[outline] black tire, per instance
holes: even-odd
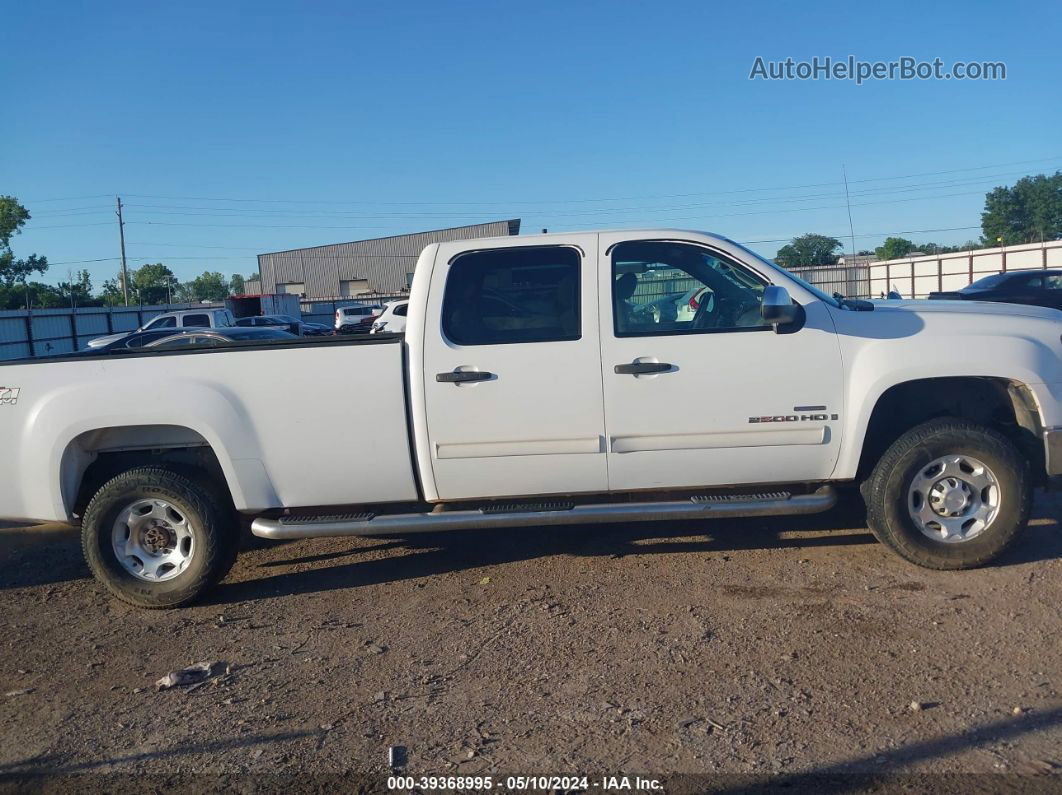
[[[879,541],[910,562],[930,569],[947,570],[974,568],[994,560],[1013,544],[1027,524],[1032,496],[1032,485],[1027,462],[1011,442],[995,430],[969,421],[948,418],[929,421],[906,432],[888,448],[863,486],[869,528]],[[995,473],[999,488],[998,512],[987,527],[974,537],[957,543],[949,543],[931,538],[922,532],[911,517],[908,508],[908,491],[916,474],[938,458],[952,453],[977,458]]]
[[[217,489],[198,477],[197,473],[157,466],[129,469],[104,483],[89,502],[82,523],[82,548],[89,568],[106,589],[120,600],[140,608],[157,609],[184,606],[196,600],[223,578],[234,564],[239,544],[239,536],[234,511]],[[121,511],[135,501],[154,497],[165,499],[185,515],[191,528],[194,553],[183,572],[169,580],[150,582],[138,578],[121,564],[112,547],[111,536],[112,528]]]

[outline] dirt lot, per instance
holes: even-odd
[[[195,771],[231,776],[359,771],[384,780],[389,745],[408,748],[407,772],[415,774],[732,773],[781,776],[798,784],[806,774],[941,772],[1025,774],[971,779],[1058,791],[1062,769],[1062,527],[1062,495],[1038,495],[1033,526],[1000,565],[972,572],[938,573],[911,567],[875,544],[851,508],[801,520],[636,525],[386,539],[307,541],[249,549],[209,603],[183,610],[144,613],[105,596],[88,576],[73,529],[51,526],[1,529],[0,783],[18,784],[27,773],[152,773],[152,779]],[[231,671],[197,688],[156,691],[153,683],[168,672],[200,660],[226,662]]]

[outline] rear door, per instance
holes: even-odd
[[[807,303],[805,325],[791,333],[776,333],[760,316],[763,291],[770,278],[729,252],[694,240],[629,240],[623,232],[600,235],[601,268],[602,361],[610,489],[629,490],[821,480],[830,476],[838,454],[843,394],[840,352],[831,316],[821,301]]]
[[[453,245],[440,247],[432,275],[425,314],[422,382],[431,465],[438,498],[448,500],[471,498],[605,491],[608,485],[604,447],[597,296],[597,235],[576,235],[533,246],[500,244],[469,252]]]

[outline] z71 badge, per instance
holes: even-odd
[[[14,387],[6,387],[0,386],[0,405],[12,405],[16,404],[20,392],[20,388]]]

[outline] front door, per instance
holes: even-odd
[[[431,464],[438,498],[443,500],[603,491],[608,490],[604,436],[597,301],[597,235],[575,235],[543,246],[511,245],[460,253],[447,262],[445,247],[438,256],[427,301],[423,381]]]
[[[760,304],[770,275],[709,244],[670,240],[627,240],[621,232],[600,235],[601,278],[602,362],[610,489],[623,490],[806,481],[828,478],[837,459],[843,396],[840,351],[829,312],[820,301],[806,302],[803,327],[780,334],[760,318]]]

